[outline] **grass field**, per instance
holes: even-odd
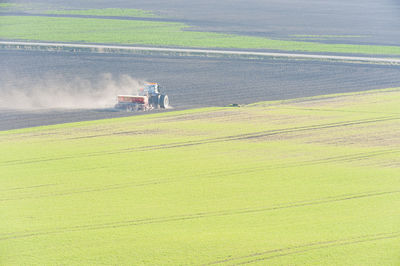
[[[183,23],[109,19],[91,18],[16,16],[0,16],[0,39],[55,41],[60,42],[74,42],[105,43],[139,45],[216,48],[267,49],[289,51],[365,54],[378,55],[376,54],[400,55],[400,46],[385,46],[338,44],[326,44],[315,42],[274,40],[267,38],[205,32],[188,31],[189,27]]]
[[[8,8],[18,6],[18,5],[11,3],[0,3],[0,8]]]
[[[400,156],[400,107],[400,88],[378,91],[261,103],[239,108],[211,108],[25,129],[0,132],[0,214],[0,265],[101,264],[116,265],[159,264],[187,265],[192,264],[231,264],[250,263],[266,265],[399,265],[400,225]]]
[[[114,8],[105,8],[103,9],[93,9],[71,10],[57,10],[47,11],[46,14],[64,14],[79,15],[102,16],[107,16],[130,17],[156,17],[156,15],[149,11],[142,10],[138,9]]]

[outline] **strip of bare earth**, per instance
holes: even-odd
[[[222,50],[200,49],[172,48],[152,47],[125,46],[111,45],[89,44],[60,43],[38,42],[24,42],[0,41],[0,49],[11,49],[34,50],[57,51],[87,52],[102,53],[122,53],[145,54],[153,54],[175,56],[192,56],[219,57],[224,56],[248,59],[252,58],[256,59],[273,58],[304,59],[319,60],[325,60],[345,62],[351,63],[358,62],[378,64],[387,64],[400,65],[400,58],[385,58],[369,57],[351,56],[329,55],[313,54],[291,53],[267,52]]]

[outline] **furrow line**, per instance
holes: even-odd
[[[396,190],[392,191],[374,192],[361,194],[345,195],[335,198],[332,197],[314,200],[315,201],[302,201],[262,208],[248,209],[229,210],[210,212],[205,212],[178,216],[158,217],[124,221],[101,224],[93,224],[59,228],[49,231],[36,231],[20,233],[8,233],[0,234],[0,241],[5,240],[25,238],[29,237],[47,235],[61,233],[91,230],[95,230],[116,228],[143,225],[182,221],[190,220],[213,217],[219,217],[235,215],[250,214],[263,212],[302,207],[339,202],[351,200],[395,194],[400,193],[400,190]]]
[[[72,156],[64,156],[56,158],[47,158],[23,161],[25,160],[16,160],[0,162],[0,165],[15,165],[36,163],[69,159],[90,157],[97,156],[127,153],[135,151],[146,151],[166,149],[186,147],[220,142],[240,140],[244,140],[289,133],[331,128],[351,126],[370,123],[382,122],[400,119],[398,116],[389,116],[382,117],[373,119],[348,121],[306,126],[264,131],[259,132],[235,135],[222,137],[212,138],[195,141],[189,141],[147,146],[128,148],[112,151],[97,152],[84,154],[80,154]]]

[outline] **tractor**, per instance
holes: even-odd
[[[160,86],[156,83],[145,83],[144,87],[140,88],[137,95],[117,95],[117,103],[115,106],[116,109],[130,111],[146,111],[156,109],[165,109],[169,107],[169,102],[168,95],[160,93]]]

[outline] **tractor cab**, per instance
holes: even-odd
[[[146,95],[148,93],[149,96],[154,96],[160,94],[159,87],[158,83],[146,83],[143,89],[143,91]]]

